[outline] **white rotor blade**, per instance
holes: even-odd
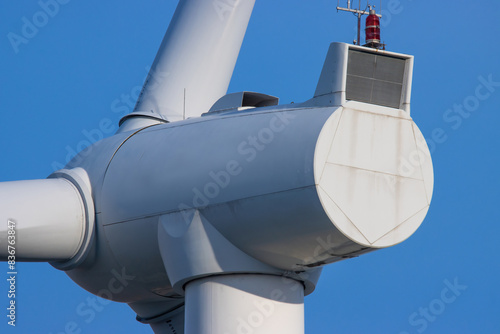
[[[255,0],[230,1],[181,0],[178,6],[158,52],[135,108],[135,112],[153,112],[161,115],[164,120],[175,121],[194,116],[199,116],[206,111],[221,97],[226,93],[249,21],[254,6]]]
[[[73,259],[82,257],[81,250],[90,243],[89,233],[91,234],[94,219],[93,214],[93,205],[88,199],[90,192],[85,182],[86,174],[81,168],[76,171],[64,171],[54,174],[54,178],[39,180],[17,181],[0,183],[0,246],[0,261],[6,261],[13,258],[17,262],[55,262],[54,266],[67,270],[65,262]]]

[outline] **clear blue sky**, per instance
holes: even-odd
[[[400,245],[326,267],[315,292],[306,298],[306,332],[318,334],[335,333],[500,333],[499,243],[500,227],[500,153],[500,84],[499,1],[462,1],[384,0],[383,38],[391,51],[412,54],[415,58],[412,104],[412,116],[431,143],[435,175],[434,197],[426,220],[412,237]],[[123,114],[112,108],[113,103],[142,84],[175,8],[177,1],[155,0],[69,1],[15,52],[7,37],[11,31],[21,36],[24,16],[31,21],[43,9],[37,1],[3,1],[0,15],[0,181],[46,178],[58,164],[64,165],[68,154],[85,144],[85,132],[98,129],[102,119],[111,119],[115,125]],[[312,96],[330,41],[351,42],[355,36],[355,18],[351,14],[335,12],[336,1],[258,0],[256,5],[229,90],[233,92],[248,90],[280,96],[282,103],[305,101]],[[0,279],[0,333],[65,333],[66,323],[75,322],[82,333],[150,333],[149,327],[136,322],[134,313],[125,305],[111,303],[96,311],[93,320],[77,315],[76,308],[93,296],[77,286],[63,273],[46,264],[20,264],[18,279],[18,324],[15,330],[6,325],[7,286],[5,279]],[[6,277],[7,266],[0,264],[0,277]],[[485,86],[484,80],[498,83]],[[454,112],[464,105],[462,114]]]

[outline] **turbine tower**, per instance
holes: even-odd
[[[397,244],[411,236],[425,219],[433,192],[433,167],[426,141],[409,114],[414,57],[373,47],[331,43],[313,98],[300,104],[280,105],[277,97],[255,92],[226,93],[255,0],[228,1],[180,0],[177,8],[133,112],[121,119],[118,133],[91,146],[75,157],[66,167],[45,179],[0,183],[0,219],[10,224],[0,224],[0,261],[47,261],[89,292],[117,302],[127,303],[137,314],[137,321],[150,325],[155,333],[181,334],[270,333],[304,334],[304,296],[314,291],[323,266]],[[128,279],[120,293],[115,293],[117,282]],[[369,36],[380,36],[380,31],[373,24]]]

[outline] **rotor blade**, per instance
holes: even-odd
[[[148,112],[152,111],[168,121],[175,121],[195,116],[199,116],[206,111],[221,97],[226,93],[249,21],[254,6],[255,0],[229,1],[181,0],[178,6],[158,52],[135,108],[134,112]]]
[[[55,173],[51,179],[4,182],[0,183],[0,246],[0,261],[6,261],[14,259],[18,262],[55,262],[55,267],[76,257],[81,258],[81,251],[84,245],[88,246],[90,240],[88,236],[92,229],[88,227],[93,225],[93,207],[85,197],[89,197],[90,193],[83,180],[86,173],[80,168],[80,173],[71,171]]]

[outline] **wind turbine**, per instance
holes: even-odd
[[[2,261],[48,261],[85,289],[101,297],[129,304],[143,323],[150,324],[155,333],[304,333],[303,298],[314,290],[324,265],[401,243],[419,227],[429,208],[433,186],[432,162],[425,140],[410,116],[410,104],[413,57],[368,47],[338,43],[331,44],[314,96],[303,104],[279,105],[276,97],[250,91],[225,95],[255,1],[181,0],[160,48],[133,113],[122,118],[118,133],[89,147],[48,179],[0,183],[0,218],[3,222],[0,232]]]

